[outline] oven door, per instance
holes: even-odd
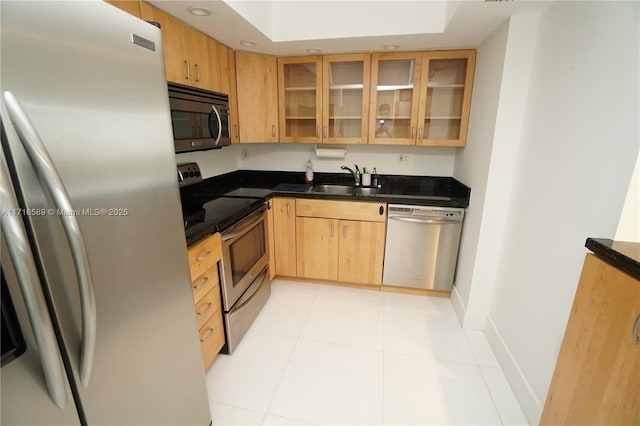
[[[243,219],[235,225],[222,233],[221,289],[223,306],[225,312],[229,311],[248,288],[268,263],[266,215],[266,209],[263,205],[260,209]]]

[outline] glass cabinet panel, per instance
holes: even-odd
[[[373,54],[372,76],[374,87],[372,91],[372,98],[369,128],[370,132],[369,137],[370,143],[389,144],[415,144],[417,116],[416,112],[418,91],[416,85],[420,77],[419,66],[421,55],[413,53],[402,53],[398,54]]]
[[[466,130],[468,119],[471,86],[472,82],[474,59],[473,53],[460,51],[448,53],[444,58],[435,53],[431,56],[426,52],[425,57],[425,68],[422,83],[427,96],[423,95],[421,108],[425,113],[420,115],[424,121],[421,123],[422,131],[419,135],[418,144],[453,145],[464,145],[466,137]]]
[[[360,143],[366,143],[366,128],[367,120],[363,110],[368,101],[369,65],[369,55],[340,55],[325,57],[324,95],[326,99],[324,103],[323,136],[323,142]],[[355,59],[361,56],[363,60],[348,60]]]
[[[317,82],[319,70],[315,61],[300,63],[284,63],[282,72],[283,78],[284,102],[284,139],[294,140],[298,138],[319,138],[318,115],[318,91]]]

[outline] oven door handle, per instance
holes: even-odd
[[[226,242],[242,235],[245,233],[258,223],[264,220],[263,216],[266,209],[263,205],[256,212],[249,216],[241,220],[240,224],[222,233],[222,241]],[[244,223],[249,220],[251,222]]]
[[[238,312],[244,308],[248,304],[252,301],[259,292],[264,284],[268,275],[268,268],[265,268],[263,271],[254,282],[261,282],[256,288],[254,292],[249,296],[244,295],[238,300],[237,305],[232,308],[231,307],[231,311]],[[253,288],[253,285],[249,286]]]

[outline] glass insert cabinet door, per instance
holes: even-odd
[[[292,57],[278,58],[278,74],[280,95],[279,100],[280,132],[280,138],[282,142],[299,142],[316,143],[321,142],[321,134],[322,104],[321,100],[322,74],[322,56],[305,56],[303,57]]]
[[[422,52],[403,52],[401,53],[381,53],[372,55],[371,90],[371,105],[369,115],[369,143],[386,144],[404,144],[411,145],[415,144],[417,132],[417,115],[421,74]]]
[[[323,111],[322,142],[327,143],[347,143],[354,144],[367,143],[368,123],[367,108],[369,103],[370,62],[371,54],[353,54],[349,55],[329,55],[323,57]]]
[[[463,146],[466,141],[467,128],[475,63],[475,50],[460,50],[443,52],[439,51],[424,52],[422,75],[421,81],[420,118],[417,145]]]

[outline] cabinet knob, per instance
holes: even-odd
[[[384,213],[384,206],[381,205],[379,208],[379,215],[383,215]]]

